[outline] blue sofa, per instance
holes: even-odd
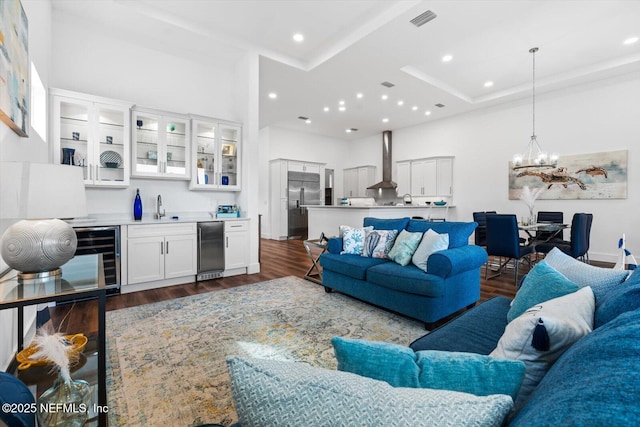
[[[468,239],[478,225],[474,222],[433,222],[408,218],[382,219],[368,217],[364,219],[363,227],[371,226],[380,230],[406,230],[410,232],[426,232],[429,228],[440,234],[445,233],[449,234],[449,249],[432,254],[428,259],[427,274],[412,264],[402,266],[388,259],[372,258],[357,255],[341,254],[342,246],[342,238],[329,238],[328,252],[320,256],[320,263],[323,269],[323,285],[328,293],[335,290],[367,302],[424,322],[429,330],[436,322],[464,308],[472,306],[480,299],[480,269],[487,259],[486,251],[480,247],[468,244]]]
[[[640,335],[640,271],[636,270],[625,282],[596,302],[595,329],[572,346],[555,362],[535,389],[526,403],[510,421],[508,425],[513,427],[536,426],[636,426],[640,420]],[[483,354],[487,355],[495,348],[505,329],[511,300],[503,297],[496,297],[477,306],[415,341],[410,346],[414,351],[427,350],[457,351]]]

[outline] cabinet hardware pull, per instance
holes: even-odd
[[[169,243],[167,240],[166,245],[166,250],[165,252],[168,256],[169,252]]]
[[[161,255],[164,255],[164,247],[163,242],[160,242]]]
[[[228,236],[226,236],[226,248],[228,248]]]

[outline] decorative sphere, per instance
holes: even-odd
[[[63,221],[56,219],[48,220],[22,220],[14,224],[6,230],[2,237],[2,241],[0,253],[8,266],[16,270],[26,273],[44,272],[54,270],[73,258],[77,247],[77,236],[72,227]]]

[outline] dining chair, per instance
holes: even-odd
[[[593,215],[589,213],[575,213],[572,218],[570,238],[570,241],[558,240],[552,240],[546,243],[536,244],[536,252],[547,253],[555,247],[572,257],[587,262],[589,258],[587,254],[589,249],[591,225],[593,220]]]
[[[486,218],[487,214],[495,214],[497,211],[481,211],[479,212],[473,212],[473,219],[478,225],[474,232],[474,239],[475,245],[482,246],[486,246]]]
[[[497,274],[488,277],[489,263],[485,264],[485,280],[499,276],[512,260],[514,264],[514,283],[518,284],[519,265],[523,259],[531,265],[531,255],[534,247],[521,245],[521,241],[519,236],[518,223],[516,215],[510,214],[491,214],[486,216],[486,228],[487,252],[489,256],[495,256],[500,257],[501,262],[497,270]],[[502,262],[502,257],[506,257],[506,261]]]
[[[563,224],[564,221],[563,216],[564,218],[563,212],[559,211],[539,211],[537,215],[537,222],[542,223],[546,222]],[[553,231],[537,231],[535,236],[536,240],[543,241],[550,240],[550,238],[557,238],[559,240],[564,240],[564,232],[562,231],[557,232]]]

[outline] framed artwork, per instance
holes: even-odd
[[[231,144],[222,144],[222,155],[227,156],[233,156],[235,151],[235,146]]]
[[[627,199],[628,150],[575,155],[561,156],[557,165],[544,167],[513,169],[513,165],[510,161],[509,174],[509,199],[517,200],[524,186],[531,188],[545,188],[537,199]]]
[[[0,119],[19,135],[24,137],[28,137],[29,121],[30,85],[28,47],[28,21],[20,0],[0,0]]]

